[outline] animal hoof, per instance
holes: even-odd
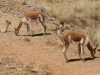
[[[82,61],[85,62],[85,60]]]
[[[67,60],[66,63],[69,63]]]

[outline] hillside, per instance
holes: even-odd
[[[14,27],[17,27],[21,19],[20,17],[21,17],[24,12],[32,10],[35,6],[30,7],[29,5],[22,5],[22,3],[16,2],[14,1],[16,0],[0,0],[0,29],[2,29],[2,25],[6,25],[5,20],[9,20],[11,23],[11,25],[9,27],[8,32],[4,33],[0,33],[0,75],[100,75],[100,62],[100,51],[98,50],[95,55],[96,57],[95,59],[91,58],[91,57],[90,53],[86,47],[85,48],[85,58],[86,62],[80,61],[79,58],[77,44],[71,44],[69,48],[68,47],[67,55],[69,62],[70,63],[66,63],[62,52],[62,44],[59,38],[55,32],[54,31],[55,25],[54,25],[47,21],[46,23],[48,28],[47,31],[50,35],[46,36],[43,35],[44,31],[42,26],[39,22],[38,24],[33,23],[34,36],[27,36],[27,32],[26,27],[24,24],[20,30],[19,35],[20,36],[15,36],[14,31]],[[99,25],[99,20],[98,21],[94,21]],[[82,28],[81,26],[80,30]],[[25,0],[28,1],[30,0]],[[74,0],[77,1],[79,0]],[[8,4],[11,3],[13,4]],[[12,9],[7,9],[10,8]],[[46,9],[49,11],[47,8]],[[46,0],[42,0],[44,1]],[[67,0],[69,1],[71,0]],[[9,6],[10,5],[12,6]],[[22,9],[19,9],[20,8]]]

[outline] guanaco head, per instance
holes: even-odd
[[[57,33],[59,37],[62,33],[63,31],[64,33],[64,26],[61,24],[60,24],[57,29]]]
[[[64,31],[69,30],[68,26],[66,26],[63,24],[59,24],[57,30],[57,34],[59,35],[63,33]]]
[[[94,56],[95,54],[98,46],[99,46],[98,42],[95,47],[91,49],[93,50],[89,51],[91,52],[91,56],[94,57],[96,56]]]
[[[15,31],[16,32],[14,32],[17,37],[19,32],[14,26]]]
[[[8,24],[6,25],[11,25],[11,22],[7,20],[4,21]]]
[[[71,26],[72,25],[66,24],[63,23],[65,22],[61,22],[58,24],[57,31],[58,36],[59,35],[63,33],[64,31],[69,30],[70,30]]]

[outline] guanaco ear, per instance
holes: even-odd
[[[9,20],[5,20],[5,22],[10,25],[11,25],[11,22]]]
[[[14,29],[16,30],[15,26]]]

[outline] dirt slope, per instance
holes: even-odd
[[[33,26],[34,33],[34,35],[33,37],[29,36],[22,36],[27,34],[26,30],[26,26],[25,28],[24,24],[20,31],[20,36],[15,36],[14,31],[14,27],[17,27],[18,23],[19,25],[20,18],[19,18],[15,16],[10,13],[3,13],[4,12],[0,11],[0,25],[6,24],[5,23],[6,18],[12,22],[12,24],[9,28],[8,32],[6,33],[0,33],[0,75],[36,75],[38,74],[36,73],[38,70],[39,75],[100,75],[100,52],[98,51],[97,50],[96,57],[98,58],[92,59],[89,52],[86,47],[85,50],[85,56],[86,62],[80,61],[79,60],[78,52],[77,47],[77,45],[70,45],[69,50],[68,48],[67,56],[69,60],[69,63],[65,63],[64,57],[63,56],[61,42],[57,36],[53,31],[48,31],[51,35],[46,36],[40,35],[41,34],[43,33],[43,28],[40,24]],[[48,23],[47,24],[50,28],[49,24]],[[36,34],[38,34],[39,35],[35,35]],[[42,74],[41,72],[42,70]]]

